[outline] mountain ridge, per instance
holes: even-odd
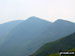
[[[65,23],[64,22],[64,20],[63,23],[64,23],[63,25],[61,22],[60,24],[56,23],[58,24],[53,24],[48,21],[43,20],[41,19],[37,19],[36,17],[33,17],[29,18],[29,19],[22,22],[12,29],[12,31],[10,31],[6,37],[6,41],[4,42],[2,46],[0,46],[0,52],[1,50],[0,55],[6,56],[5,55],[9,56],[7,55],[12,56],[10,55],[19,56],[28,56],[28,55],[33,53],[44,44],[48,42],[50,42],[58,39],[62,37],[60,36],[65,36],[71,34],[73,31],[74,33],[75,28],[74,30],[74,24],[69,23],[69,25],[66,23]],[[2,53],[6,52],[5,53],[5,54]],[[66,21],[65,22],[68,22]]]
[[[51,23],[55,23],[59,21],[62,21],[60,22],[65,21],[72,23],[74,23],[74,22],[62,19],[58,19],[53,22],[43,19],[40,18],[35,16],[32,16],[27,19],[25,20],[17,20],[9,21],[1,24],[9,23],[7,22],[11,23],[10,22],[18,21],[22,21],[33,20],[39,20],[37,19],[47,21]]]

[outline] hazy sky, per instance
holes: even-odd
[[[35,16],[46,20],[53,21],[59,19],[69,20],[70,21],[75,22],[75,0],[0,0],[0,23],[2,23],[8,21],[15,20],[26,19],[32,16]]]

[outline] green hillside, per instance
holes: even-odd
[[[32,55],[34,56],[49,56],[47,55],[59,52],[59,50],[69,50],[75,48],[75,33],[72,34],[61,39],[57,40],[53,42],[48,43],[43,46]],[[58,54],[54,54],[56,55]]]
[[[59,54],[57,53],[55,54],[47,55],[50,56],[59,56]],[[73,50],[67,50],[70,51],[74,51],[75,53],[75,48],[71,49]],[[73,56],[75,56],[74,54]]]

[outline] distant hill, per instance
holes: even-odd
[[[57,20],[56,22],[52,23],[48,21],[40,19],[41,18],[34,17],[30,17],[30,18],[24,21],[13,28],[7,35],[6,37],[5,35],[6,40],[5,41],[0,47],[0,56],[27,56],[32,54],[37,50],[43,45],[47,43],[48,42],[54,41],[58,39],[73,33],[74,31],[75,33],[75,24],[71,22],[63,20]]]
[[[74,33],[70,35],[60,39],[53,42],[50,42],[44,45],[39,49],[35,52],[33,56],[48,56],[49,54],[53,54],[54,55],[57,56],[59,54],[54,54],[52,53],[58,53],[60,49],[61,50],[64,50],[62,51],[67,50],[69,50],[75,48],[75,33]],[[53,55],[51,55],[49,55],[51,56]]]
[[[18,21],[13,21],[1,24],[0,25],[0,38],[1,36],[2,35],[7,32],[9,31],[17,25],[21,23],[22,22],[24,21],[21,20],[16,20]]]
[[[15,21],[8,22],[6,23],[0,24],[0,45],[5,41],[6,37],[13,28],[22,22],[24,21],[22,20],[17,20]]]

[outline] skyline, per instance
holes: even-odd
[[[0,0],[0,23],[2,23],[14,20],[24,20],[32,16],[38,17],[42,19],[47,20],[52,22],[58,19],[69,20],[67,21],[75,22],[75,5],[74,7],[75,3],[75,0]]]

